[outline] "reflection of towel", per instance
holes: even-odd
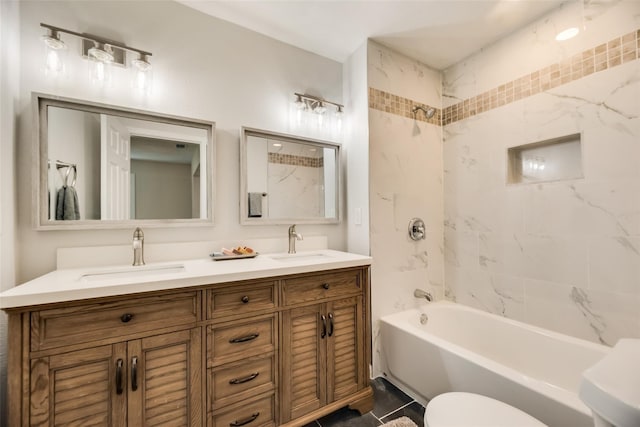
[[[56,220],[79,220],[80,218],[79,207],[77,193],[74,187],[64,186],[57,192],[56,211]]]
[[[262,217],[262,193],[256,192],[250,192],[248,196],[248,217]]]

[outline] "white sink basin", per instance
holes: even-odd
[[[134,278],[148,276],[161,276],[171,274],[181,273],[185,271],[185,266],[182,264],[176,264],[172,265],[123,267],[106,270],[83,274],[80,279],[88,282],[92,282],[130,278]]]
[[[277,261],[287,262],[296,261],[304,261],[325,260],[330,257],[328,255],[321,253],[309,253],[301,252],[303,253],[287,254],[274,255],[270,257]]]

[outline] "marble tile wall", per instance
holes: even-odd
[[[324,178],[323,169],[316,166],[309,167],[286,163],[270,163],[268,176],[267,215],[271,218],[290,218],[294,211],[299,218],[315,218],[324,216]]]
[[[379,351],[378,320],[382,316],[409,308],[422,303],[414,298],[413,292],[416,287],[429,291],[439,298],[443,297],[444,281],[442,154],[442,129],[438,122],[432,123],[423,120],[422,111],[416,121],[411,114],[400,114],[400,108],[406,113],[409,103],[440,107],[442,86],[440,74],[420,63],[373,42],[368,44],[369,123],[370,248],[373,259],[372,272],[372,291],[373,353],[374,377],[384,371]],[[414,217],[421,217],[426,223],[426,239],[415,242],[408,237],[408,222]],[[376,107],[385,102],[385,93],[394,111]]]
[[[610,345],[622,337],[640,337],[640,60],[637,52],[640,23],[640,3],[635,1],[585,3],[586,31],[569,44],[560,46],[552,37],[561,26],[562,10],[485,49],[444,72],[443,96],[444,108],[444,208],[445,292],[448,299],[574,336]],[[507,148],[576,133],[581,135],[584,179],[535,184],[506,184]],[[549,80],[534,93],[531,89],[508,100],[499,96],[500,88],[519,83],[523,77],[540,78],[539,70],[548,70]],[[561,79],[563,65],[578,63],[577,57],[595,66]],[[473,111],[466,103],[478,96],[488,97],[489,107]]]

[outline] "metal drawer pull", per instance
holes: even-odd
[[[231,427],[237,427],[245,425],[250,423],[257,419],[261,412],[257,412],[243,420],[235,421],[229,424],[230,426]]]
[[[133,357],[131,363],[131,387],[132,391],[136,391],[138,389],[137,380],[137,357]]]
[[[249,296],[246,296],[246,295],[241,298],[242,303],[246,303],[245,304],[249,302],[250,300]]]
[[[330,287],[329,283],[323,283],[322,286],[325,290],[328,290]]]
[[[116,393],[119,395],[123,393],[122,380],[122,373],[123,361],[122,359],[118,359],[116,365]]]
[[[326,319],[325,315],[321,315],[322,325],[323,330],[322,328],[321,338],[325,338],[325,337],[327,333],[327,328]]]
[[[233,379],[229,381],[229,384],[235,385],[245,383],[250,381],[256,378],[259,374],[259,372],[256,372],[244,378]]]
[[[256,339],[258,336],[259,338],[259,333],[256,333],[242,337],[231,339],[230,338],[229,343],[240,343],[250,341]]]
[[[330,337],[333,335],[334,331],[334,324],[333,320],[334,318],[332,313],[330,313],[328,314],[329,322],[329,329],[328,336]]]
[[[122,315],[120,319],[123,323],[127,323],[133,319],[134,315],[135,314],[126,313]]]

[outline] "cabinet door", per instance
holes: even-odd
[[[365,337],[364,323],[362,305],[362,297],[352,297],[331,302],[327,304],[328,333],[327,368],[327,403],[346,397],[364,387],[365,369],[365,359],[364,355]]]
[[[128,368],[129,380],[128,385],[129,401],[128,416],[129,426],[172,426],[202,426],[202,414],[201,335],[199,327],[191,330],[187,330],[135,340],[128,343]]]
[[[326,336],[322,338],[323,326],[324,304],[284,311],[282,315],[283,322],[282,335],[282,368],[282,417],[284,422],[299,417],[319,408],[326,403]]]
[[[35,359],[31,361],[30,426],[91,425],[126,426],[126,401],[127,397],[126,382],[127,376],[126,367],[126,344],[116,344],[103,346]]]

